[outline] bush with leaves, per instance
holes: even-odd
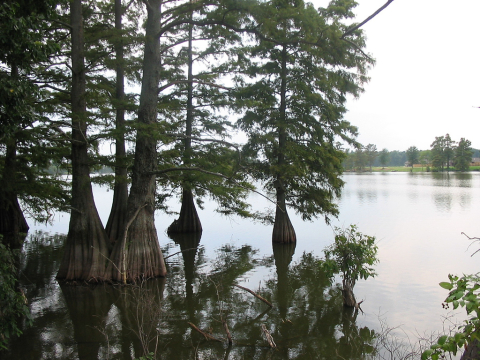
[[[451,304],[454,310],[460,307],[465,308],[469,317],[463,324],[458,327],[458,331],[451,335],[443,335],[438,339],[436,344],[431,345],[430,349],[423,352],[421,358],[423,360],[431,359],[436,360],[445,358],[445,353],[452,353],[456,355],[459,349],[466,347],[468,352],[468,346],[473,348],[478,346],[478,342],[480,339],[480,274],[464,275],[461,277],[449,275],[449,282],[441,282],[439,285],[450,292],[443,305],[444,308],[448,308]],[[468,359],[479,359],[478,354],[474,357]]]
[[[324,249],[325,259],[321,265],[327,276],[333,281],[335,275],[340,274],[342,280],[343,290],[342,288],[344,306],[353,307],[359,308],[353,293],[353,289],[358,279],[365,279],[376,275],[373,266],[378,263],[377,252],[378,249],[375,237],[365,235],[358,231],[356,225],[350,225],[350,227],[343,229],[336,227],[335,230],[336,234],[334,243],[328,247]]]
[[[24,294],[16,289],[17,278],[16,277],[16,269],[14,263],[14,256],[11,250],[0,242],[0,351],[7,348],[10,337],[23,334],[19,326],[19,322],[22,318],[26,318],[29,324],[31,321],[30,312]]]

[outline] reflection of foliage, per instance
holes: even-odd
[[[274,247],[274,256],[260,257],[256,249],[249,246],[225,245],[218,249],[213,259],[207,258],[204,246],[199,246],[198,239],[174,239],[184,252],[168,259],[168,276],[163,286],[160,279],[145,282],[142,286],[124,286],[72,287],[60,293],[60,288],[51,285],[57,267],[55,239],[39,236],[37,241],[25,242],[29,249],[25,257],[27,263],[23,266],[31,280],[35,281],[35,270],[47,272],[37,286],[49,287],[48,296],[35,287],[33,307],[41,308],[42,314],[35,317],[35,328],[26,332],[29,346],[34,347],[38,358],[44,353],[50,358],[79,357],[87,351],[94,353],[92,357],[115,359],[149,357],[152,352],[163,359],[247,359],[329,359],[342,357],[346,359],[367,359],[374,351],[371,345],[374,334],[370,329],[357,327],[354,313],[342,310],[340,289],[332,286],[318,265],[319,258],[305,253],[297,262],[291,263],[295,246]],[[237,288],[235,283],[247,287],[274,303],[272,309],[249,293]],[[25,341],[20,338],[16,343],[16,358],[28,358]],[[207,341],[202,335],[190,328],[189,322],[224,342]],[[272,350],[262,335],[262,323],[273,338],[278,347]],[[233,337],[233,346],[226,347],[227,342],[222,320],[226,321]],[[268,279],[254,284],[248,281],[260,272],[270,273]],[[59,354],[52,350],[52,340],[61,346]],[[42,264],[43,255],[49,266]],[[44,300],[50,305],[39,305]],[[174,253],[173,247],[166,252]]]
[[[17,278],[16,274],[17,272],[14,263],[14,256],[11,250],[0,242],[0,350],[5,349],[10,337],[22,334],[19,324],[19,320],[24,317],[30,320],[30,312],[26,303],[26,299],[23,293],[16,288]]]

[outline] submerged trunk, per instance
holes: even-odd
[[[113,200],[110,215],[106,226],[106,230],[109,241],[111,247],[119,237],[125,225],[127,208],[128,193],[127,174],[127,170],[125,162],[126,156],[124,133],[125,121],[124,117],[125,113],[123,102],[125,100],[124,85],[124,54],[122,41],[118,41],[115,45],[116,61],[117,61],[116,70],[116,99],[118,104],[116,111],[116,129],[118,133],[116,140],[115,167],[115,180]],[[121,0],[115,0],[115,27],[120,33],[122,29],[122,13]]]
[[[184,189],[182,197],[182,204],[180,213],[179,218],[175,220],[169,227],[167,231],[169,234],[182,233],[202,233],[202,227],[195,205],[192,192],[191,190]]]
[[[286,205],[286,190],[282,178],[281,172],[287,164],[284,153],[287,146],[287,134],[285,129],[285,125],[287,120],[286,111],[286,98],[287,86],[286,82],[287,74],[287,54],[286,47],[284,44],[282,54],[282,69],[281,80],[280,103],[280,119],[278,127],[278,167],[280,171],[277,176],[274,186],[275,185],[277,196],[276,212],[272,239],[273,243],[292,243],[296,242],[296,234],[287,212]]]
[[[57,275],[58,279],[70,281],[74,280],[87,281],[105,281],[105,271],[108,253],[107,244],[107,237],[95,206],[90,178],[90,174],[87,141],[86,143],[87,129],[86,118],[84,50],[82,4],[82,0],[75,0],[71,2],[72,50],[72,88],[71,92],[72,108],[72,190],[71,213],[68,233],[65,246],[64,255]]]
[[[8,139],[4,167],[2,177],[0,183],[0,234],[4,236],[2,242],[12,248],[19,248],[22,244],[26,234],[29,228],[19,204],[17,193],[15,189],[16,179],[16,143],[15,139]]]
[[[109,271],[114,281],[131,282],[147,278],[166,276],[166,268],[158,239],[154,221],[156,178],[154,173],[157,161],[156,140],[152,135],[152,126],[156,123],[157,117],[158,92],[160,57],[160,47],[158,35],[160,30],[160,13],[161,0],[149,0],[147,4],[148,16],[146,26],[142,85],[138,118],[139,127],[137,134],[132,185],[128,201],[127,222],[122,230],[122,234],[116,242],[112,251]]]

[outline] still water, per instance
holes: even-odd
[[[366,359],[383,356],[379,338],[390,328],[388,343],[403,341],[410,344],[432,336],[462,319],[462,313],[455,315],[440,306],[447,293],[437,285],[447,279],[447,274],[478,273],[478,256],[470,256],[480,245],[471,243],[462,232],[472,237],[480,236],[480,172],[462,174],[397,173],[345,174],[346,185],[339,200],[340,216],[327,226],[323,219],[304,224],[298,216],[290,214],[297,233],[297,246],[271,246],[271,227],[242,220],[226,218],[214,212],[214,204],[208,204],[199,212],[204,230],[201,237],[168,238],[164,231],[173,220],[171,216],[157,213],[156,224],[169,273],[166,279],[153,280],[139,286],[60,286],[55,280],[65,234],[68,228],[68,215],[57,214],[54,226],[32,225],[24,250],[21,281],[26,291],[34,320],[33,327],[25,329],[23,336],[13,342],[11,351],[0,355],[6,359],[132,359],[153,352],[160,359]],[[324,247],[333,241],[333,227],[357,224],[360,231],[378,238],[380,264],[376,266],[378,277],[358,282],[355,288],[357,300],[364,300],[360,314],[344,310],[338,287],[329,285],[316,265]],[[103,222],[108,216],[112,193],[103,188],[95,188],[95,197]],[[271,205],[261,197],[253,194],[251,201],[257,211]],[[273,303],[272,308],[234,284],[249,288]],[[207,341],[189,323],[222,341]],[[278,348],[271,350],[261,326],[268,331]],[[233,346],[228,346],[224,321],[233,337]]]

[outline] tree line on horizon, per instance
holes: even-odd
[[[468,171],[473,158],[480,158],[480,149],[472,149],[470,140],[462,138],[457,142],[452,140],[449,134],[435,138],[431,145],[431,149],[423,150],[419,150],[416,146],[412,146],[404,151],[395,150],[391,151],[385,148],[378,152],[376,145],[372,144],[361,146],[353,151],[349,149],[345,150],[346,154],[346,158],[343,164],[346,171],[363,171],[367,169],[372,170],[373,167],[395,167],[408,166],[412,167],[416,164],[421,165],[430,171],[443,171],[453,169],[459,171]]]
[[[166,198],[180,197],[179,217],[169,226],[168,233],[199,233],[203,229],[196,209],[208,197],[216,202],[220,213],[257,219],[273,224],[272,242],[293,243],[297,239],[286,209],[293,209],[307,221],[322,215],[326,221],[339,213],[335,201],[344,185],[341,177],[345,155],[338,143],[357,147],[357,129],[345,119],[347,95],[359,96],[367,79],[367,71],[374,61],[365,51],[365,36],[354,18],[355,0],[333,0],[318,9],[300,0],[249,0],[181,1],[145,0],[141,2],[114,0],[22,0],[0,4],[0,121],[0,233],[5,243],[17,246],[28,229],[27,216],[38,221],[48,221],[55,209],[71,212],[63,259],[57,277],[67,281],[112,281],[127,282],[164,275],[166,271],[154,223],[155,210],[174,211],[166,208]],[[101,223],[92,194],[92,181],[113,187],[114,195],[110,216],[105,226]],[[275,209],[272,214],[251,210],[246,200],[250,191],[260,191],[271,199]],[[107,166],[113,168],[116,173],[90,177],[92,171]],[[232,142],[231,136],[240,131],[246,135],[246,142],[239,144]],[[106,144],[116,151],[107,157],[99,149]],[[61,175],[63,168],[71,174],[71,181],[66,181]]]

